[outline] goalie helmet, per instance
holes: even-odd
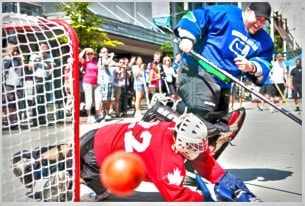
[[[207,146],[207,135],[208,133],[206,125],[195,115],[191,113],[189,113],[181,116],[175,126],[176,138],[175,146],[178,151],[186,158],[189,160],[194,160],[198,155],[206,150]]]

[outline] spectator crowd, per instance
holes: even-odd
[[[133,108],[134,112],[133,116],[138,119],[142,118],[141,106],[143,99],[150,108],[150,102],[154,94],[161,93],[175,99],[176,91],[176,84],[177,72],[181,58],[180,54],[176,54],[174,61],[168,56],[162,57],[161,52],[154,52],[152,61],[145,64],[141,56],[123,57],[118,58],[113,52],[109,52],[108,48],[103,47],[97,55],[92,48],[86,48],[80,52],[79,57],[81,76],[80,81],[81,91],[84,95],[81,96],[82,110],[85,110],[84,114],[87,118],[86,123],[92,123],[99,122],[104,119],[109,120],[113,118],[126,116],[128,109]]]
[[[181,58],[181,53],[174,54],[174,57],[166,56],[162,56],[162,53],[157,51],[153,54],[151,61],[146,63],[141,56],[121,56],[119,57],[105,47],[96,52],[91,48],[85,48],[79,53],[80,89],[81,93],[80,97],[82,116],[87,116],[86,123],[93,123],[120,117],[126,117],[128,109],[133,109],[133,116],[140,120],[142,116],[141,106],[143,102],[149,107],[154,94],[160,93],[174,99],[176,98],[176,86],[177,74]],[[48,98],[45,94],[51,86],[50,82],[46,82],[42,79],[47,79],[52,75],[54,63],[46,44],[41,44],[38,51],[32,54],[26,65],[24,59],[20,54],[14,42],[9,42],[6,48],[3,49],[3,82],[2,93],[3,113],[5,114],[7,124],[13,128],[17,126],[23,119],[27,118],[26,113],[17,111],[26,107],[32,107],[32,117],[33,126],[42,125],[46,124],[47,120],[46,114]],[[269,76],[262,87],[260,87],[260,92],[265,95],[271,100],[275,102],[279,101],[280,107],[286,100],[288,88],[292,90],[291,96],[294,100],[296,106],[295,110],[300,112],[299,100],[301,97],[301,75],[301,60],[297,58],[295,68],[288,70],[284,63],[284,58],[282,54],[277,54],[271,71]],[[68,67],[63,70],[64,75],[64,85],[67,98],[67,105],[72,105],[72,100],[71,77],[65,74],[71,73]],[[233,88],[232,93],[232,109],[236,94]],[[71,108],[66,111],[68,116],[72,114]],[[36,75],[27,76],[28,72]],[[265,102],[261,102],[261,109]],[[23,101],[18,101],[18,99],[23,99]],[[25,95],[28,99],[24,99]]]

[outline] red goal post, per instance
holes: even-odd
[[[12,13],[2,13],[2,104],[2,119],[1,123],[2,131],[2,202],[73,201],[79,201],[80,157],[79,116],[80,112],[79,103],[79,76],[78,53],[78,39],[75,31],[66,21],[57,19],[51,20],[40,17],[36,17]],[[43,148],[55,147],[59,153],[64,152],[57,145],[69,145],[69,159],[72,164],[67,164],[66,160],[57,157],[56,161],[44,161]],[[42,44],[48,49],[42,52]],[[63,172],[71,174],[55,175]]]

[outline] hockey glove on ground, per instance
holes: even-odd
[[[218,183],[216,183],[214,188],[216,196],[218,201],[243,202],[261,202],[253,193],[252,194],[242,180],[235,176],[227,172],[224,175]]]

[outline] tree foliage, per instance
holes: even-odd
[[[62,8],[65,12],[66,16],[70,17],[70,24],[75,30],[77,34],[79,41],[79,47],[83,49],[83,48],[90,47],[96,50],[97,49],[103,47],[113,47],[124,44],[122,42],[115,40],[111,40],[108,36],[101,28],[102,23],[106,21],[100,17],[96,15],[91,11],[89,10],[90,2],[69,2],[64,4],[58,4],[56,8]]]
[[[173,43],[171,42],[166,42],[162,44],[160,48],[161,52],[162,50],[163,56],[168,56],[172,58],[173,56]]]

